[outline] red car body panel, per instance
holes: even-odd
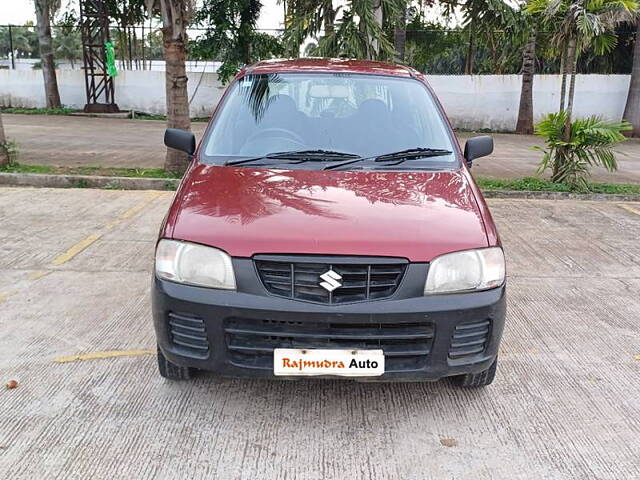
[[[384,256],[402,257],[417,262],[428,261],[441,254],[457,250],[484,247],[488,244],[479,209],[464,173],[460,171],[414,173],[410,172],[394,172],[286,170],[197,165],[186,179],[173,234],[173,238],[214,246],[237,258],[262,253],[318,254]]]
[[[415,262],[426,262],[441,254],[461,250],[499,245],[499,237],[488,209],[464,162],[455,171],[415,172],[285,170],[204,165],[198,162],[197,152],[181,184],[160,233],[160,237],[173,238],[217,247],[238,258],[264,253],[387,256],[402,257]],[[361,60],[319,59],[263,61],[240,72],[234,81],[249,73],[337,72],[412,77],[421,82],[433,93],[422,74],[406,67]],[[224,100],[224,95],[210,120],[210,129]],[[462,153],[455,141],[456,154],[462,161]]]

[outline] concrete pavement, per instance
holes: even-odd
[[[7,137],[17,143],[19,152],[18,162],[26,164],[76,166],[162,168],[164,160],[165,148],[162,141],[166,122],[154,120],[138,120],[56,115],[27,115],[3,114],[3,120]],[[194,122],[191,128],[200,139],[206,125],[202,122]]]
[[[19,388],[0,391],[0,477],[15,479],[53,478],[76,479],[150,478],[427,479],[625,479],[640,478],[640,300],[637,293],[640,289],[640,204],[576,201],[490,200],[508,256],[509,312],[496,383],[480,391],[459,390],[448,382],[417,384],[363,384],[346,381],[277,382],[224,379],[205,374],[188,383],[169,383],[157,375],[149,301],[150,272],[156,231],[172,196],[170,192],[0,188],[0,380],[19,379]]]
[[[113,119],[67,116],[21,115],[4,114],[3,119],[7,135],[17,142],[19,150],[19,162],[29,164],[84,166],[159,168],[163,167],[164,157],[163,134],[165,126],[163,121]],[[534,145],[544,145],[538,137],[506,134],[494,134],[496,148],[493,157],[478,160],[473,168],[475,175],[497,178],[516,178],[534,175],[542,155],[530,148]],[[618,147],[619,172],[609,173],[601,168],[593,169],[593,181],[628,183],[640,183],[640,139],[631,139]],[[207,124],[194,122],[191,127],[199,140]],[[459,135],[461,142],[474,134],[464,132]]]

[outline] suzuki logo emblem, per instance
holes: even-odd
[[[342,281],[342,276],[336,272],[331,269],[320,276],[320,280],[324,280],[318,284],[329,292],[331,292],[338,288],[342,286],[341,279]]]

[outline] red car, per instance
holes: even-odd
[[[463,386],[485,386],[493,381],[505,318],[505,262],[499,238],[485,201],[468,170],[474,159],[492,153],[494,143],[489,136],[468,139],[463,154],[442,109],[422,74],[407,67],[368,61],[337,59],[301,59],[260,62],[240,72],[225,92],[197,149],[192,133],[168,128],[164,144],[186,152],[193,158],[161,228],[157,245],[152,293],[160,375],[172,379],[186,379],[199,369],[234,376],[297,378],[304,376],[345,377],[373,381],[433,380],[452,376]]]

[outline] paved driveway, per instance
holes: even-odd
[[[163,144],[165,122],[154,120],[137,120],[74,116],[29,115],[2,114],[7,137],[17,143],[19,153],[18,162],[26,164],[78,166],[162,168],[166,149]],[[194,122],[192,128],[195,134],[200,138],[206,126],[204,122]]]
[[[112,119],[87,117],[4,114],[3,119],[8,136],[19,144],[19,162],[27,164],[42,164],[80,166],[133,167],[159,168],[163,166],[165,150],[163,145],[164,121]],[[494,134],[496,148],[493,157],[478,160],[473,168],[474,175],[498,178],[516,178],[534,175],[541,155],[530,147],[543,144],[538,137],[506,134]],[[609,173],[600,168],[594,170],[593,180],[626,183],[640,183],[640,139],[632,139],[618,146],[619,172]],[[203,135],[206,124],[201,122],[192,123],[192,128],[198,139]],[[462,142],[472,134],[462,133],[458,136]]]
[[[154,236],[171,197],[171,193],[3,188],[0,197],[0,379],[19,378],[19,388],[0,391],[0,477],[10,479],[70,478],[75,479],[153,478],[424,479],[629,479],[640,478],[640,245],[640,205],[569,201],[494,200],[490,203],[504,239],[509,263],[509,312],[497,381],[481,391],[460,390],[448,383],[364,384],[341,381],[276,382],[224,379],[204,374],[191,383],[171,383],[159,378],[151,351],[155,346],[150,317],[148,293]]]

